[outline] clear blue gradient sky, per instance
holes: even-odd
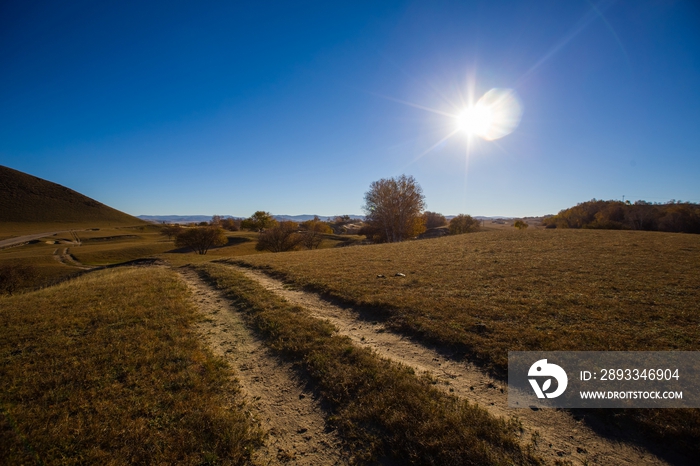
[[[423,188],[429,210],[450,214],[522,216],[552,213],[590,199],[700,200],[700,7],[696,1],[636,0],[427,1],[131,2],[123,1],[5,1],[0,4],[0,164],[62,184],[130,214],[228,214],[245,217],[260,209],[279,214],[323,214],[360,213],[364,194],[372,181],[402,174],[413,175]],[[476,98],[492,88],[515,88],[525,109],[520,124],[512,134],[493,142],[472,141],[467,158],[467,138],[460,133],[425,152],[454,129],[453,119],[418,107],[453,113],[469,94],[469,82]]]

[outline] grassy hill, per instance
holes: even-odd
[[[144,221],[103,204],[68,188],[4,166],[0,166],[0,236],[10,236],[34,232],[40,232],[65,228],[69,229],[108,226],[121,226],[146,225]]]

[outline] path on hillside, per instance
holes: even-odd
[[[98,267],[93,267],[87,266],[76,259],[73,255],[69,253],[69,248],[56,248],[53,253],[53,256],[56,260],[65,265],[78,268],[84,270],[92,270]]]
[[[246,400],[254,416],[269,433],[265,446],[254,456],[255,464],[332,465],[345,464],[341,444],[334,432],[326,430],[324,417],[320,407],[312,394],[296,376],[291,365],[275,358],[259,339],[245,326],[238,312],[220,292],[206,282],[191,268],[180,268],[180,275],[192,293],[196,305],[206,319],[200,324],[200,329],[216,354],[230,363],[235,369],[235,375],[246,394]]]
[[[69,231],[70,230],[63,230],[57,231],[44,233],[40,233],[21,236],[0,240],[0,249],[16,245],[25,243],[45,237],[50,237],[62,233]]]
[[[535,411],[528,409],[510,410],[507,403],[507,389],[504,383],[492,378],[474,365],[448,359],[440,353],[385,329],[381,323],[369,322],[358,317],[359,313],[351,308],[334,305],[313,293],[289,289],[284,283],[258,271],[225,263],[274,293],[285,298],[290,302],[308,309],[314,317],[326,319],[338,328],[340,334],[348,336],[357,346],[371,348],[382,356],[411,367],[420,373],[428,372],[439,381],[436,386],[459,397],[475,402],[495,416],[507,418],[515,415],[520,419],[525,430],[522,443],[530,442],[533,432],[539,432],[538,452],[553,464],[555,460],[572,461],[576,464],[631,465],[660,465],[668,464],[652,454],[637,447],[602,437],[566,411],[547,409]]]

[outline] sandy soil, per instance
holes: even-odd
[[[314,396],[295,375],[290,364],[281,361],[272,355],[259,339],[246,328],[237,311],[220,292],[202,280],[194,270],[185,267],[178,271],[192,293],[194,302],[205,318],[200,325],[200,330],[216,354],[222,357],[231,364],[242,387],[252,414],[269,434],[265,445],[254,458],[255,463],[262,465],[280,464],[309,465],[324,465],[347,464],[347,459],[335,432],[327,430],[321,408]]]
[[[412,367],[419,372],[427,372],[438,381],[437,386],[452,394],[478,404],[496,416],[509,418],[515,416],[520,420],[524,428],[523,443],[532,442],[534,432],[538,433],[537,452],[549,462],[562,461],[574,464],[629,465],[657,465],[668,464],[652,454],[634,446],[602,437],[566,411],[547,409],[536,410],[507,408],[507,387],[500,381],[494,379],[473,365],[462,361],[450,360],[440,353],[385,329],[381,324],[361,319],[357,309],[337,306],[312,293],[291,289],[282,282],[257,271],[230,265],[269,290],[285,298],[292,303],[305,307],[315,316],[329,321],[338,328],[339,333],[348,336],[359,346],[372,348],[381,356]]]

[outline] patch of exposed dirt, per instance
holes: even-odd
[[[316,294],[292,289],[284,283],[258,271],[227,264],[292,303],[306,308],[316,317],[328,320],[337,327],[340,334],[349,336],[358,346],[371,348],[381,356],[414,368],[419,373],[428,373],[437,381],[436,385],[449,393],[476,403],[496,416],[505,418],[516,417],[521,421],[524,431],[522,438],[523,444],[531,443],[534,433],[537,440],[536,451],[550,463],[559,462],[575,464],[629,465],[662,465],[669,464],[639,447],[600,436],[589,427],[566,411],[550,409],[537,410],[508,408],[507,389],[504,383],[493,378],[472,364],[448,359],[442,354],[404,337],[386,330],[382,324],[361,319],[358,311],[348,307],[340,307],[323,299]]]
[[[59,262],[65,265],[78,268],[84,270],[90,270],[94,268],[92,267],[86,266],[76,259],[73,255],[69,253],[69,248],[56,248],[53,253],[53,257]]]
[[[347,463],[340,441],[334,431],[327,430],[322,410],[314,396],[295,375],[291,365],[276,358],[252,332],[247,329],[237,311],[219,291],[201,279],[195,271],[189,268],[179,269],[182,278],[192,293],[196,305],[205,318],[200,324],[200,329],[213,351],[232,365],[244,392],[252,415],[269,434],[266,444],[254,457],[255,464],[333,465]]]

